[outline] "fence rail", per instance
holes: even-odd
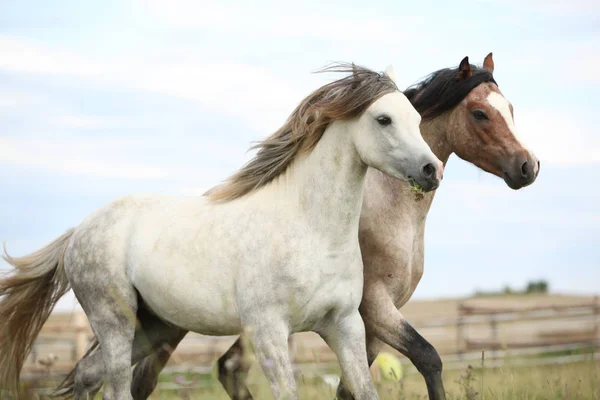
[[[586,343],[595,346],[598,340],[600,331],[600,303],[597,296],[590,301],[572,304],[555,304],[540,306],[529,306],[495,307],[459,304],[456,325],[457,355],[473,350],[492,350],[541,347],[568,344]],[[469,337],[469,327],[477,324],[489,324],[488,335],[482,337],[480,333],[474,337]]]

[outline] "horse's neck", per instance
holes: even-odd
[[[367,168],[360,158],[356,150],[350,133],[343,122],[335,122],[328,128],[313,150],[307,155],[296,160],[281,177],[278,182],[293,187],[291,201],[297,200],[299,208],[309,224],[324,235],[333,239],[335,243],[345,243],[348,239],[357,238],[358,226],[363,198],[364,180]]]
[[[448,140],[449,118],[450,120],[451,113],[446,113],[435,118],[421,123],[420,128],[423,138],[437,157],[443,162],[445,166],[452,152],[452,148]]]
[[[390,223],[394,223],[393,219],[393,215],[397,215],[399,218],[408,219],[414,224],[419,225],[420,228],[424,228],[425,221],[435,195],[436,191],[426,193],[422,196],[416,195],[406,182],[388,177],[381,173],[376,173],[377,184],[383,186],[386,191],[390,191],[390,198],[394,208],[399,211],[396,213],[390,213]],[[447,140],[447,135],[448,113],[430,120],[423,122],[420,127],[421,132],[424,139],[436,156],[446,165],[449,158],[452,152],[451,147]],[[366,190],[370,190],[368,185]]]

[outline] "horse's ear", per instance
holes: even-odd
[[[468,56],[466,56],[461,62],[459,66],[458,74],[457,78],[459,81],[462,80],[468,79],[472,74],[470,63],[469,64]]]
[[[387,75],[390,79],[396,83],[396,81],[392,65],[389,65],[385,70],[384,74]]]
[[[493,73],[494,69],[494,63],[492,53],[491,51],[485,58],[483,64],[483,69],[487,70],[488,72]]]

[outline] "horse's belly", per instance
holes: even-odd
[[[147,306],[159,317],[172,324],[188,330],[207,335],[232,335],[237,334],[242,330],[234,291],[230,284],[233,280],[226,271],[220,270],[210,271],[202,270],[196,266],[188,266],[184,265],[165,267],[155,265],[135,272],[134,284]]]

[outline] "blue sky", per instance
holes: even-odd
[[[381,1],[374,3],[345,1],[265,2],[142,1],[52,2],[3,0],[0,6],[0,240],[5,240],[12,255],[29,253],[78,223],[93,210],[119,196],[140,191],[196,195],[225,178],[253,154],[246,152],[251,141],[259,140],[278,128],[297,103],[308,93],[334,77],[310,73],[332,61],[351,61],[380,71],[392,63],[400,86],[405,88],[436,69],[457,65],[465,55],[479,65],[487,53],[493,50],[496,67],[495,76],[505,96],[514,104],[516,126],[542,162],[541,172],[535,185],[517,192],[508,189],[503,182],[452,156],[428,219],[425,274],[414,297],[423,298],[469,295],[477,288],[523,287],[528,279],[548,278],[554,291],[564,293],[597,293],[600,282],[600,190],[597,184],[600,171],[600,137],[597,127],[600,81],[600,4],[596,1],[499,1],[413,2]],[[72,296],[61,302],[61,309],[74,306]]]

